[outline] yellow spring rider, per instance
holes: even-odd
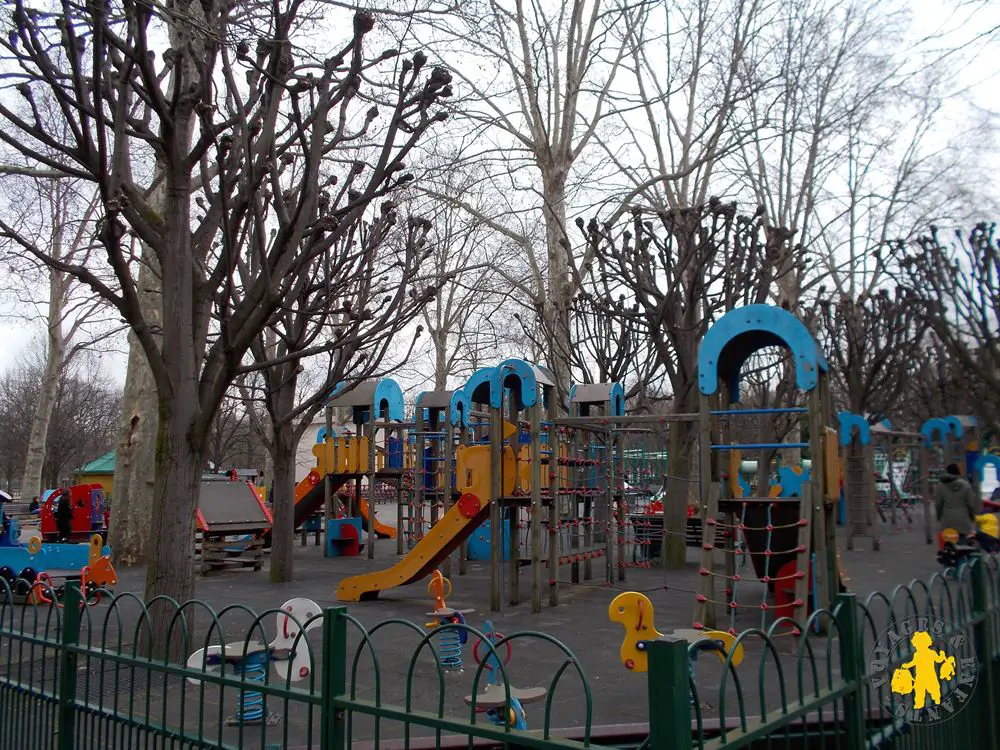
[[[653,606],[649,598],[638,592],[625,592],[615,597],[609,605],[608,615],[610,620],[622,624],[626,631],[620,650],[620,658],[624,667],[631,672],[643,673],[648,671],[648,644],[652,641],[666,636],[655,629]],[[739,666],[745,657],[742,644],[735,645],[735,637],[730,633],[714,630],[698,630],[692,629],[677,629],[669,634],[673,638],[699,644],[699,650],[711,650],[724,664],[731,651],[733,667]],[[689,672],[693,682],[695,678],[694,665],[698,651],[689,655]],[[694,703],[693,693],[690,702]]]

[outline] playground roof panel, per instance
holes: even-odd
[[[345,386],[342,382],[336,386],[331,397],[326,404],[331,407],[353,407],[356,421],[362,412],[374,409],[374,419],[385,419],[393,421],[404,421],[404,402],[401,387],[389,377],[378,380],[361,382],[346,392],[342,392]]]
[[[450,408],[454,391],[444,390],[438,390],[436,391],[426,391],[422,392],[417,396],[415,404],[417,408]]]
[[[93,474],[113,474],[115,470],[115,451],[109,451],[109,452],[83,465],[75,473],[80,475]]]
[[[202,485],[199,500],[199,510],[209,532],[245,533],[268,530],[271,524],[255,493],[246,482],[208,482]]]
[[[571,386],[569,396],[570,404],[581,406],[609,404],[608,416],[620,416],[624,414],[624,389],[620,383],[598,383],[588,384],[582,383]]]

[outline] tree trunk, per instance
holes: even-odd
[[[670,425],[668,449],[668,476],[666,480],[666,495],[664,505],[664,541],[663,545],[664,565],[670,569],[679,569],[684,567],[686,560],[687,509],[691,490],[697,486],[692,479],[698,423],[676,422]]]
[[[556,169],[555,174],[543,175],[543,215],[545,223],[548,271],[547,276],[547,294],[542,306],[543,321],[549,341],[548,364],[555,378],[560,402],[566,405],[571,381],[571,350],[569,312],[572,293],[568,254],[566,247],[566,212],[565,175]]]
[[[117,446],[111,505],[109,543],[115,565],[124,567],[146,563],[153,510],[153,503],[159,404],[156,387],[145,353],[134,333],[129,332],[129,357],[123,396],[123,422]],[[155,329],[162,321],[159,270],[154,251],[144,248],[137,284],[139,298],[145,318]]]
[[[47,439],[53,411],[58,398],[59,384],[65,357],[65,343],[62,331],[62,320],[64,312],[64,280],[61,272],[51,270],[48,313],[47,357],[30,432],[22,483],[22,499],[27,501],[41,494],[42,473],[45,460]],[[60,240],[54,237],[53,244]]]
[[[447,333],[438,328],[432,334],[432,339],[434,347],[435,359],[435,369],[434,390],[445,390],[447,386],[448,370],[448,340]]]
[[[198,409],[196,384],[191,380],[192,387],[179,391],[174,398],[160,397],[154,490],[150,540],[145,597],[150,609],[152,647],[150,655],[174,662],[183,662],[192,649],[190,645],[194,624],[192,616],[181,619],[172,601],[182,604],[194,598],[195,569],[194,565],[195,519],[199,501],[203,459],[203,451],[189,440]]]
[[[275,583],[292,581],[294,576],[294,500],[297,438],[293,425],[285,416],[294,410],[297,381],[297,375],[282,378],[275,397],[271,421],[274,470],[274,480],[272,493],[272,513],[273,517],[270,580]],[[279,368],[283,375],[287,369],[294,373],[298,363],[294,362]]]

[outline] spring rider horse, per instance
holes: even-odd
[[[623,666],[630,671],[640,673],[648,671],[648,646],[649,642],[666,636],[655,629],[653,605],[647,596],[636,592],[625,592],[615,597],[609,606],[609,620],[623,624],[626,632],[620,651],[620,656]],[[669,634],[673,638],[699,644],[697,650],[689,655],[689,673],[692,683],[696,680],[694,666],[699,651],[712,650],[724,664],[728,654],[732,650],[732,666],[739,666],[744,656],[742,644],[738,645],[733,649],[735,638],[731,633],[713,630],[679,629]],[[689,702],[694,705],[693,691]]]
[[[542,687],[520,689],[510,686],[509,690],[510,700],[507,699],[507,692],[501,672],[499,660],[494,649],[488,649],[483,668],[487,675],[487,682],[482,691],[475,696],[465,696],[466,705],[474,705],[477,712],[484,711],[488,720],[492,723],[516,729],[527,730],[526,716],[523,705],[543,700],[547,694],[547,689]],[[505,637],[496,631],[491,621],[485,621],[483,631],[487,642],[492,646]],[[510,641],[504,641],[502,646],[505,651],[504,666],[510,663],[513,651]],[[479,648],[483,641],[479,639],[473,647],[473,656],[477,664],[483,664],[479,654]]]
[[[208,673],[228,671],[242,675],[246,682],[265,683],[269,664],[273,665],[276,672],[283,681],[302,681],[310,675],[312,663],[306,632],[322,625],[320,605],[307,598],[294,598],[284,603],[276,615],[276,637],[269,645],[247,640],[199,649],[189,657],[186,664],[187,668],[200,669]],[[258,691],[242,688],[240,702],[235,714],[226,721],[227,725],[260,724],[274,725],[280,721],[280,715],[268,713],[264,696]],[[201,682],[197,677],[188,677],[188,682],[197,685]]]

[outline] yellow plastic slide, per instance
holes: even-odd
[[[337,588],[336,596],[338,601],[353,602],[375,599],[381,591],[418,581],[430,574],[436,567],[486,520],[489,514],[490,445],[460,447],[456,452],[456,461],[458,484],[463,487],[461,497],[404,558],[388,569],[344,579]],[[513,450],[506,446],[503,452],[505,495],[513,491],[516,464]]]

